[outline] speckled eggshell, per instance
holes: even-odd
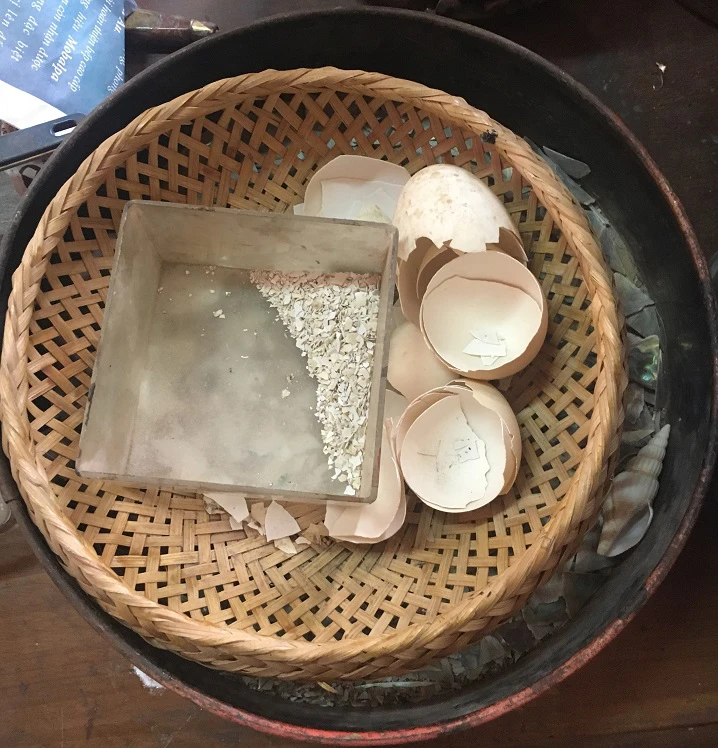
[[[448,246],[461,252],[484,252],[487,244],[500,242],[499,229],[503,227],[518,237],[518,232],[504,204],[483,181],[466,170],[456,166],[445,164],[436,164],[424,168],[412,176],[401,191],[394,215],[394,223],[399,233],[398,255],[401,260],[406,261],[415,248],[419,238],[428,238],[437,247]]]

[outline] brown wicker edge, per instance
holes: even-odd
[[[439,656],[458,641],[471,641],[473,632],[490,629],[489,618],[500,624],[572,552],[578,539],[595,519],[600,508],[600,492],[609,476],[609,460],[618,447],[622,417],[622,392],[624,387],[622,323],[613,298],[611,278],[582,210],[546,164],[538,158],[522,139],[461,99],[411,82],[380,74],[327,68],[252,73],[216,82],[146,111],[99,146],[82,164],[48,206],[13,278],[0,365],[0,402],[3,424],[3,446],[10,459],[13,475],[36,523],[51,547],[79,583],[107,611],[155,643],[207,664],[260,675],[321,680],[368,677],[374,672],[407,670],[417,661]],[[274,95],[279,87],[287,93],[332,88],[361,95],[378,96],[415,105],[477,133],[494,129],[498,151],[528,180],[576,255],[592,298],[591,309],[601,367],[594,387],[595,406],[591,417],[587,447],[562,506],[527,552],[507,570],[452,610],[452,615],[374,637],[317,644],[213,626],[168,609],[131,590],[100,559],[58,507],[53,489],[33,445],[27,413],[27,349],[33,308],[49,257],[67,228],[70,215],[95,192],[105,175],[123,162],[128,149],[135,151],[177,123],[213,112],[247,96]]]

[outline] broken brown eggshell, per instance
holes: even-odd
[[[524,265],[528,265],[528,258],[525,251],[524,246],[519,234],[500,226],[499,231],[499,238],[497,242],[486,245],[486,249],[492,251],[501,251]]]
[[[508,461],[513,462],[513,456],[505,438],[505,428],[499,414],[478,402],[467,387],[463,392],[445,392],[443,397],[429,406],[409,426],[403,439],[400,460],[401,471],[407,483],[422,501],[433,508],[447,512],[460,512],[471,511],[487,504],[504,491]]]
[[[392,449],[394,444],[393,437],[394,431],[399,420],[409,404],[409,400],[401,394],[389,389],[385,390],[384,419],[384,423],[387,429],[392,442]]]
[[[372,504],[350,506],[334,504],[327,505],[324,523],[331,537],[340,541],[360,544],[380,542],[389,538],[399,530],[404,522],[406,514],[406,500],[403,481],[399,469],[391,437],[389,424],[385,423],[382,440],[377,498]]]
[[[397,287],[399,294],[399,301],[404,317],[418,326],[419,322],[420,306],[430,281],[441,268],[464,253],[446,246],[436,247],[427,238],[419,238],[416,247],[405,262],[399,260],[397,266]],[[500,251],[526,265],[527,261],[520,239],[502,227],[500,233],[501,241],[497,244],[486,245],[485,249],[491,251]]]
[[[420,308],[420,326],[429,346],[451,370],[474,379],[497,379],[514,374],[527,366],[538,353],[545,339],[548,323],[547,307],[538,281],[528,269],[508,255],[497,251],[462,255],[441,268],[430,281]],[[476,341],[497,353],[480,355],[467,351]]]
[[[455,378],[455,374],[439,360],[427,343],[419,329],[410,322],[405,322],[394,330],[390,338],[387,372],[387,379],[390,385],[410,401],[423,393],[447,383]]]
[[[425,393],[419,396],[408,405],[401,416],[395,424],[392,431],[392,437],[395,451],[399,463],[401,463],[401,452],[404,440],[409,429],[416,419],[430,407],[451,394],[444,389],[440,387]]]
[[[404,395],[390,390],[386,390],[385,394],[384,415],[384,419],[398,420],[401,416],[408,405],[409,401]]]

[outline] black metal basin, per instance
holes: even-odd
[[[145,672],[205,708],[258,729],[286,736],[329,743],[385,744],[418,740],[491,719],[528,701],[578,668],[621,631],[664,577],[682,547],[696,517],[713,468],[716,446],[716,312],[706,265],[681,205],[650,158],[617,118],[584,89],[557,68],[519,46],[484,31],[433,16],[381,9],[304,13],[281,16],[200,42],[148,69],[117,92],[79,126],[33,184],[3,244],[1,254],[3,319],[13,272],[47,204],[82,161],[101,142],[147,108],[220,78],[254,71],[328,65],[381,72],[414,80],[463,97],[518,133],[586,161],[594,170],[584,182],[615,226],[627,239],[665,325],[664,368],[668,421],[674,426],[649,535],[614,571],[612,576],[571,624],[503,674],[421,705],[371,710],[319,708],[267,698],[244,687],[237,677],[212,671],[150,646],[98,609],[62,569],[28,517],[4,457],[0,462],[0,488],[49,573],[82,614]]]

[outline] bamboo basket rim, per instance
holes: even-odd
[[[220,80],[147,110],[105,141],[88,156],[47,207],[15,273],[7,313],[0,370],[0,403],[3,443],[21,493],[44,535],[78,565],[100,599],[109,596],[151,620],[153,632],[230,650],[299,667],[328,658],[338,662],[360,655],[368,660],[396,654],[411,647],[439,648],[437,641],[480,617],[508,598],[522,595],[532,580],[552,574],[555,563],[547,567],[544,560],[556,548],[574,542],[577,525],[597,510],[591,503],[607,478],[607,464],[618,444],[622,419],[623,347],[619,314],[613,296],[611,279],[583,211],[547,164],[537,157],[525,141],[464,100],[414,82],[376,73],[326,67],[317,69],[267,70]],[[560,507],[520,559],[445,614],[428,621],[369,637],[317,643],[216,626],[172,610],[127,587],[78,532],[56,502],[55,493],[33,444],[27,415],[29,327],[37,294],[51,254],[61,239],[71,214],[94,193],[108,173],[170,126],[222,109],[249,95],[267,97],[278,93],[315,92],[328,89],[407,103],[457,123],[478,134],[487,130],[496,133],[496,148],[528,182],[565,237],[578,262],[591,296],[591,316],[597,335],[599,365],[586,448]]]

